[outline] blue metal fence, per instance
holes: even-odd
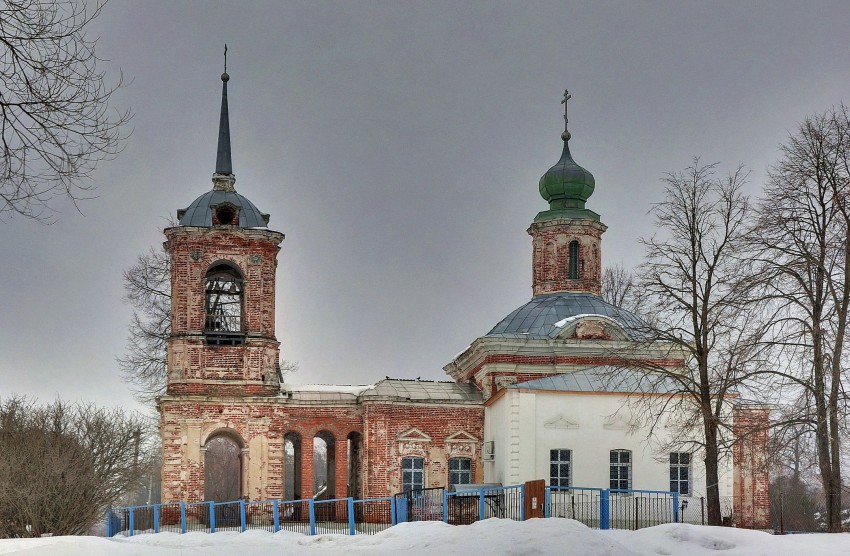
[[[517,485],[448,492],[443,488],[404,493],[391,497],[357,500],[350,498],[328,500],[252,501],[173,503],[108,509],[106,516],[106,536],[121,534],[128,536],[166,531],[185,533],[192,531],[203,532],[261,530],[273,532],[284,530],[310,535],[332,533],[349,535],[378,533],[400,522],[431,520],[459,525],[493,517],[517,520],[525,520],[525,485]],[[633,529],[680,521],[679,494],[666,491],[602,489],[598,488],[546,486],[544,517],[576,519],[591,528],[608,529]]]
[[[444,504],[443,521],[454,525],[467,524],[492,517],[517,520],[524,520],[524,485],[503,487],[490,487],[444,493]]]

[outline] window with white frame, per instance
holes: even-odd
[[[561,487],[567,487],[571,486],[571,473],[572,463],[571,450],[567,449],[552,449],[550,452],[550,486]]]
[[[691,455],[687,452],[672,452],[670,455],[670,491],[677,492],[683,495],[690,495],[690,469]]]
[[[402,459],[402,491],[416,490],[424,488],[425,479],[424,478],[424,458],[418,457],[406,457]]]
[[[610,488],[627,490],[632,488],[632,463],[631,452],[628,450],[617,449],[610,452]]]
[[[449,486],[460,484],[472,484],[472,472],[471,459],[467,458],[451,458],[449,461]]]

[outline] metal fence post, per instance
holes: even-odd
[[[673,522],[676,523],[680,522],[679,507],[679,493],[674,490],[673,497]]]
[[[280,529],[279,500],[273,500],[273,518],[274,532],[278,532]]]
[[[551,489],[550,485],[545,487],[544,502],[544,517],[547,518],[551,517],[551,512],[550,508],[551,500]]]
[[[610,489],[602,489],[600,493],[600,529],[605,530],[610,529]]]
[[[315,507],[315,502],[311,497],[308,501],[309,517],[310,531],[310,535],[315,535],[316,533]]]
[[[187,532],[186,519],[186,503],[182,501],[180,503],[181,532],[185,534]]]
[[[134,508],[130,506],[129,511],[129,536],[133,537],[134,533]]]
[[[443,492],[443,520],[445,523],[449,523],[449,510],[448,512],[449,504],[449,498],[448,493],[445,489]]]
[[[700,500],[701,504],[701,524],[705,526],[705,498],[701,496]]]
[[[240,514],[241,530],[242,532],[246,531],[247,527],[246,512],[246,505],[244,499],[240,499]]]
[[[157,504],[153,506],[153,517],[154,533],[159,533],[159,513],[160,505]]]
[[[395,495],[390,498],[391,525],[393,526],[397,524],[397,511]]]
[[[634,496],[634,507],[635,521],[634,519],[635,530],[639,529],[639,502],[640,498],[638,496]]]
[[[215,505],[214,501],[209,501],[209,523],[210,533],[215,533],[216,526],[215,511]]]
[[[348,513],[349,521],[349,532],[351,536],[356,534],[355,526],[354,505],[354,501],[353,497],[349,497],[347,500]]]
[[[484,520],[485,518],[486,507],[483,487],[479,492],[479,521]]]
[[[520,521],[525,521],[525,483],[520,486]],[[544,511],[545,513],[545,508]]]

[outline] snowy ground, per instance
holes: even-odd
[[[141,535],[130,538],[66,537],[16,540],[0,540],[0,554],[106,556],[176,554],[188,556],[237,554],[241,556],[264,555],[271,553],[301,555],[357,553],[364,554],[458,554],[474,556],[557,554],[562,555],[683,555],[810,556],[850,554],[850,534],[820,534],[777,536],[755,531],[677,524],[662,525],[637,531],[602,531],[590,529],[576,521],[563,519],[537,519],[524,522],[489,519],[466,526],[452,526],[439,522],[404,523],[373,536],[318,535],[314,537],[288,532],[249,531],[244,533],[202,533]]]

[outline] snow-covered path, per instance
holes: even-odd
[[[130,538],[66,537],[14,540],[0,540],[0,554],[106,556],[174,554],[184,556],[216,555],[317,554],[427,554],[477,556],[557,554],[562,555],[675,555],[818,556],[850,554],[850,534],[829,535],[825,534],[774,536],[756,531],[677,524],[664,525],[635,531],[602,531],[590,529],[576,521],[561,519],[537,519],[524,522],[489,519],[466,526],[452,526],[439,522],[404,523],[373,536],[320,535],[313,537],[286,532],[249,531],[241,534],[224,532],[211,535],[204,533],[141,535]]]

